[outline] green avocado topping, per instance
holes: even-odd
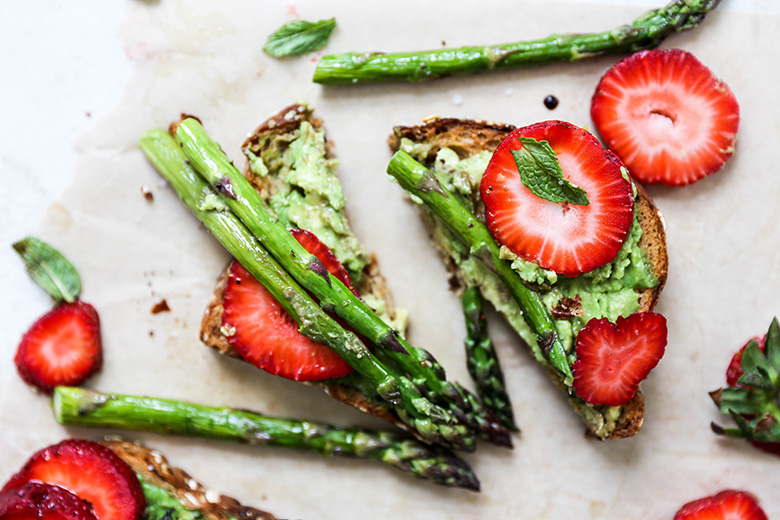
[[[362,290],[361,280],[364,270],[370,261],[370,257],[351,230],[344,210],[346,199],[340,182],[333,168],[338,162],[328,158],[324,131],[317,128],[306,120],[302,120],[295,128],[285,132],[270,133],[258,143],[244,148],[252,172],[270,186],[267,202],[287,229],[299,228],[312,232],[331,250],[347,271],[352,281],[364,300],[383,320],[400,333],[405,331],[408,315],[404,309],[389,306],[381,295]],[[310,111],[309,107],[299,106],[283,116],[285,120],[297,120]]]
[[[143,520],[202,520],[202,515],[199,511],[186,508],[166,490],[145,480],[140,474],[137,474],[147,505],[143,515]]]
[[[369,263],[369,257],[349,228],[344,211],[346,200],[340,182],[332,168],[338,161],[326,158],[325,136],[323,131],[315,129],[308,121],[302,121],[298,128],[288,134],[276,138],[276,142],[265,144],[260,156],[245,148],[252,172],[261,177],[270,176],[274,189],[268,200],[269,204],[286,227],[305,229],[317,235],[333,252],[347,270],[353,282],[357,283],[364,267]]]
[[[638,244],[642,234],[636,213],[627,238],[617,255],[609,264],[573,278],[568,278],[518,257],[505,247],[501,249],[501,257],[510,262],[512,267],[525,282],[536,287],[546,306],[554,312],[556,328],[572,362],[575,358],[574,345],[578,331],[592,318],[607,318],[613,321],[619,316],[627,316],[639,310],[639,290],[655,287],[658,281]],[[523,318],[521,310],[498,276],[471,254],[467,247],[443,224],[430,214],[425,214],[435,242],[454,262],[465,284],[479,286],[484,297],[501,313],[529,346],[537,360],[543,364],[547,363],[534,334]],[[485,151],[461,159],[453,149],[443,148],[436,153],[432,168],[441,183],[459,197],[478,216],[485,215],[479,188],[482,176],[492,155]],[[599,435],[606,436],[612,431],[621,412],[621,407],[592,406],[572,395],[574,402],[590,423],[597,425]],[[431,153],[431,147],[402,138],[401,149],[424,163]],[[571,305],[577,309],[573,314],[565,311]]]

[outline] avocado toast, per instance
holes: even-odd
[[[0,518],[37,518],[51,520],[230,520],[248,519],[274,520],[275,516],[263,511],[242,505],[236,500],[207,489],[183,470],[170,465],[161,453],[137,443],[116,438],[106,438],[101,441],[71,438],[38,450],[0,489]]]
[[[590,318],[605,316],[613,320],[619,316],[653,310],[666,280],[668,264],[663,219],[648,195],[636,182],[635,187],[634,217],[628,237],[615,260],[582,276],[568,278],[557,275],[516,257],[502,248],[502,253],[529,286],[533,286],[553,316],[559,334],[570,351],[577,333]],[[515,127],[507,124],[457,119],[431,118],[418,126],[396,127],[389,140],[391,149],[404,151],[433,171],[443,186],[459,194],[477,217],[484,222],[485,212],[479,189],[483,174],[496,148]],[[459,291],[470,286],[478,286],[487,300],[505,317],[558,385],[565,389],[563,378],[551,368],[517,305],[497,276],[479,260],[427,209],[421,207],[421,213],[435,246],[441,252],[450,275],[451,285]],[[569,401],[594,435],[604,440],[633,436],[640,429],[644,414],[644,399],[639,389],[631,400],[623,406],[590,405],[570,392]]]
[[[345,202],[338,179],[335,175],[320,121],[311,116],[311,109],[302,105],[294,105],[283,110],[263,124],[244,144],[243,149],[249,161],[249,167],[245,175],[252,187],[263,197],[285,228],[296,234],[298,229],[311,233],[335,259],[324,264],[339,264],[336,269],[343,267],[348,287],[361,301],[352,303],[372,310],[371,317],[379,319],[389,332],[378,341],[385,344],[379,350],[400,348],[396,353],[402,352],[403,334],[406,318],[405,311],[394,308],[387,287],[374,259],[363,250],[350,230],[343,210]],[[409,417],[401,417],[380,395],[378,389],[371,389],[359,375],[330,371],[318,379],[289,377],[321,386],[333,397],[365,412],[390,421],[419,436],[420,432],[406,426]],[[431,393],[434,399],[442,398],[455,406],[478,407],[485,415],[475,418],[483,438],[500,445],[511,446],[509,431],[496,417],[484,409],[480,399],[462,388],[443,381],[444,372],[435,360],[425,351],[413,347],[414,356],[424,356],[419,363],[405,352],[400,353],[401,361],[411,363],[418,370],[433,372],[440,386],[438,391]],[[233,337],[242,327],[226,326],[231,315],[230,275],[223,272],[202,321],[201,338],[204,343],[227,355],[236,355],[237,338]],[[335,313],[343,308],[339,305]]]

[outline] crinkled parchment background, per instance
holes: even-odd
[[[561,1],[425,2],[276,2],[164,0],[157,3],[129,2],[122,35],[134,69],[119,105],[96,120],[77,145],[82,151],[73,180],[47,216],[40,234],[67,254],[83,275],[84,297],[101,311],[106,367],[87,386],[105,391],[153,395],[260,410],[272,414],[372,425],[378,424],[322,395],[318,390],[272,377],[239,362],[218,357],[197,341],[199,318],[227,256],[156,175],[134,144],[145,129],[166,126],[182,112],[196,114],[237,164],[244,164],[238,148],[245,135],[272,112],[300,99],[314,104],[334,144],[354,229],[367,248],[376,252],[398,303],[411,311],[411,341],[432,351],[456,380],[468,381],[461,342],[464,332],[457,299],[448,291],[445,273],[410,205],[383,172],[390,155],[385,142],[394,124],[415,124],[430,114],[498,120],[520,125],[553,118],[590,126],[589,101],[598,79],[617,58],[410,85],[323,88],[310,82],[316,56],[277,61],[260,51],[267,35],[297,13],[311,20],[335,16],[339,23],[326,51],[419,49],[535,38],[555,32],[604,30],[637,17],[647,6]],[[659,309],[670,320],[668,354],[644,385],[648,409],[642,433],[632,439],[603,443],[585,438],[580,421],[499,320],[490,322],[522,431],[512,452],[485,446],[466,458],[482,478],[481,494],[435,487],[374,463],[257,447],[137,434],[209,486],[286,518],[607,518],[644,519],[670,518],[681,503],[726,488],[745,488],[759,495],[770,517],[780,517],[778,462],[740,442],[725,442],[710,433],[710,421],[722,421],[706,393],[724,384],[724,371],[732,352],[751,336],[763,332],[780,307],[780,236],[776,147],[780,134],[777,54],[780,19],[768,3],[727,1],[699,29],[667,39],[666,45],[690,49],[730,85],[740,101],[742,116],[738,152],[722,172],[686,189],[650,189],[667,220],[671,269]],[[101,432],[61,428],[53,421],[46,399],[27,390],[7,361],[0,366],[0,418],[4,440],[0,449],[0,473],[5,480],[33,450],[67,436],[92,436]],[[541,102],[548,93],[560,97],[560,107],[549,112]],[[164,297],[172,312],[152,315],[149,310]],[[153,203],[141,197],[141,185],[152,188]],[[16,345],[1,347],[8,361]]]

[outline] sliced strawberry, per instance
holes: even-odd
[[[596,139],[588,132],[571,124],[559,121],[548,121],[515,130],[498,146],[483,177],[481,191],[486,208],[486,218],[489,229],[496,239],[520,257],[563,275],[574,276],[607,264],[614,259],[626,238],[633,218],[633,196],[631,183],[621,172],[622,163],[611,153],[603,149]],[[564,178],[586,191],[589,205],[578,205],[567,203],[555,203],[535,195],[523,184],[511,151],[522,149],[518,136],[547,141],[554,151],[562,168]]]
[[[346,270],[338,260],[333,252],[314,234],[306,230],[298,229],[293,229],[290,232],[303,247],[311,254],[317,257],[324,265],[330,274],[334,276],[353,292],[356,296],[361,297],[354,288]]]
[[[299,332],[299,326],[272,295],[238,262],[231,263],[223,304],[222,325],[235,333],[229,336],[230,342],[244,359],[267,372],[289,379],[301,381],[312,381],[342,377],[354,371],[350,365],[328,347],[314,342]]]
[[[758,342],[759,349],[763,352],[765,347],[765,342],[766,336],[758,337],[753,338],[743,345],[737,353],[735,353],[731,360],[726,372],[726,377],[728,386],[735,387],[742,386],[738,384],[738,379],[742,376],[743,372],[741,364],[744,351],[750,343],[750,342],[754,340]]]
[[[572,367],[574,378],[573,385],[577,395],[590,404],[620,406],[630,401],[636,393],[639,384],[659,362],[664,353],[667,342],[667,331],[666,320],[662,315],[651,312],[633,313],[627,318],[619,317],[614,324],[605,318],[601,319],[591,319],[579,332],[576,343],[577,358]]]
[[[77,300],[72,303],[61,303],[34,323],[21,340],[15,358],[15,362],[19,373],[25,382],[36,387],[50,395],[55,385],[78,385],[98,371],[102,365],[102,350],[100,334],[100,322],[97,312],[90,304]]]
[[[676,49],[656,49],[638,52],[619,62],[603,76],[592,99],[591,115],[597,129],[607,144],[624,162],[633,176],[644,183],[660,183],[670,185],[687,185],[719,170],[734,151],[739,123],[739,106],[728,86],[713,75],[711,71],[689,52]]]
[[[95,442],[78,439],[69,439],[43,449],[32,456],[21,470],[8,481],[2,490],[3,493],[21,487],[29,482],[38,482],[61,486],[91,504],[97,520],[139,520],[147,506],[141,486],[132,469],[111,450]]]
[[[44,483],[28,482],[17,488],[0,493],[0,519],[5,520],[97,520],[92,510],[91,505],[64,488]]]
[[[756,498],[746,491],[726,490],[715,495],[696,500],[686,504],[676,513],[674,520],[768,520],[766,513],[761,509]]]

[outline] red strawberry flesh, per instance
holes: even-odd
[[[300,229],[293,229],[290,232],[303,247],[311,254],[317,257],[323,264],[329,273],[339,280],[357,296],[359,295],[352,285],[349,275],[344,267],[338,260],[333,252],[314,234],[309,231]]]
[[[639,384],[659,362],[664,353],[667,342],[667,331],[666,320],[662,315],[651,312],[633,313],[627,318],[619,317],[614,324],[606,319],[591,319],[580,331],[577,337],[576,348],[577,358],[572,367],[574,377],[573,386],[577,395],[590,404],[599,405],[622,406],[629,402],[635,395]]]
[[[624,162],[633,176],[644,183],[660,183],[670,185],[687,185],[719,170],[734,151],[739,123],[739,106],[728,86],[717,78],[691,53],[677,49],[656,49],[638,52],[619,62],[603,76],[592,99],[591,114],[596,127],[607,144]]]
[[[596,139],[588,132],[571,124],[559,121],[548,121],[515,130],[499,145],[490,162],[482,181],[481,190],[486,209],[487,224],[494,237],[518,256],[563,275],[574,276],[607,264],[614,259],[626,238],[632,222],[634,209],[632,186],[621,170],[622,164],[613,154],[603,149]],[[551,202],[535,195],[523,184],[511,151],[522,149],[518,136],[528,137],[541,141],[547,141],[555,152],[562,169],[564,178],[585,190],[589,201],[588,206]]]
[[[102,365],[102,348],[100,336],[100,323],[98,315],[94,308],[87,303],[79,300],[72,303],[62,303],[36,321],[24,335],[17,350],[15,361],[19,374],[27,383],[36,387],[50,395],[55,385],[78,385],[98,371]]]
[[[299,332],[299,326],[272,295],[238,262],[234,261],[230,266],[223,304],[222,324],[232,332],[228,340],[246,361],[270,373],[289,379],[301,381],[315,381],[343,377],[352,372],[353,368],[329,347],[316,343]],[[332,275],[340,280],[354,292],[347,272],[328,248],[313,233],[293,229],[292,234],[309,252],[317,257]]]
[[[29,482],[39,482],[59,486],[66,489],[91,504],[97,520],[139,520],[147,506],[141,486],[132,469],[111,450],[95,442],[77,439],[70,439],[44,449],[32,456],[21,470],[6,483],[2,492],[19,488]]]
[[[0,494],[0,519],[7,520],[96,520],[91,505],[69,491],[59,486],[35,482],[29,482],[17,488],[8,490]]]
[[[754,496],[744,491],[726,490],[711,496],[696,500],[686,504],[676,513],[674,520],[768,520],[766,513],[762,510]]]

